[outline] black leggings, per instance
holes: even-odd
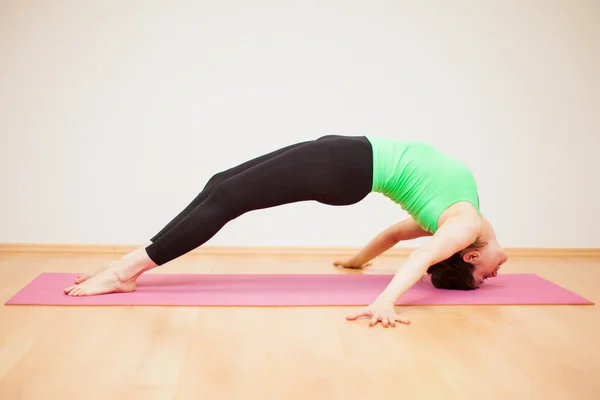
[[[314,201],[333,206],[343,206],[358,203],[371,192],[373,168],[372,148],[369,141],[363,136],[348,136],[328,135],[315,140],[295,144],[275,151],[214,175],[195,199],[151,240],[151,244],[146,249],[148,256],[158,265],[162,265],[202,245],[214,236],[225,224],[247,212],[302,201]]]

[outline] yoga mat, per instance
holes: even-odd
[[[11,305],[103,306],[362,306],[370,304],[391,280],[393,275],[363,274],[200,274],[171,274],[149,273],[141,276],[138,280],[137,291],[130,293],[109,294],[86,297],[72,297],[64,294],[63,289],[71,285],[77,274],[57,273],[42,273],[4,304]],[[418,283],[401,296],[397,305],[446,305],[589,304],[595,304],[582,297],[534,274],[503,274],[488,281],[478,289],[471,291],[440,290],[433,287],[426,275]]]

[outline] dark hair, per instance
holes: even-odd
[[[460,290],[472,290],[477,288],[474,280],[473,273],[475,266],[471,263],[464,261],[463,256],[466,253],[475,249],[482,248],[488,244],[478,240],[465,249],[454,254],[446,260],[436,263],[428,268],[427,273],[431,275],[432,284],[437,288],[441,289]]]

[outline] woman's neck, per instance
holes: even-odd
[[[482,219],[481,240],[484,241],[496,240],[496,235],[494,230],[490,222],[482,215],[481,217]]]

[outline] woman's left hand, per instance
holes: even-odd
[[[363,269],[372,265],[372,262],[367,262],[363,264],[362,265],[357,263],[352,259],[348,260],[344,260],[346,261],[339,260],[334,262],[334,266],[341,267],[349,269]]]
[[[377,300],[360,312],[347,317],[347,320],[356,320],[362,317],[371,317],[369,326],[373,326],[380,322],[386,328],[389,326],[395,327],[397,322],[408,325],[412,322],[402,317],[395,312],[394,303],[387,301]]]

